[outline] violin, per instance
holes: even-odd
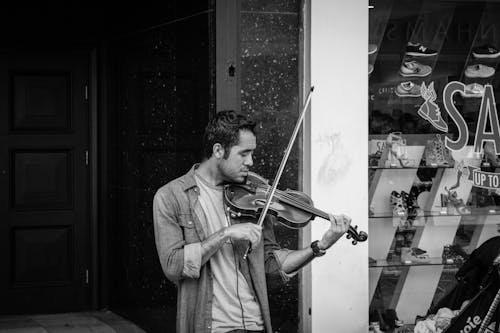
[[[236,218],[241,217],[258,218],[263,211],[267,201],[271,187],[266,179],[252,172],[249,172],[245,183],[238,183],[225,185],[223,196],[227,209],[231,217]],[[306,194],[300,191],[288,190],[284,191],[276,189],[271,199],[267,213],[271,214],[277,217],[278,222],[289,228],[296,229],[304,227],[317,216],[329,220],[329,215],[325,212],[314,207],[311,198]],[[349,226],[346,238],[351,239],[353,245],[366,241],[368,236],[364,231],[357,232],[357,226]]]

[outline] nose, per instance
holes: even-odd
[[[244,162],[245,166],[251,167],[252,165],[253,167],[253,159],[252,154],[248,154]]]

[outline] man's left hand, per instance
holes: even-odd
[[[329,248],[341,238],[348,230],[351,223],[351,218],[343,214],[338,215],[330,215],[330,221],[331,225],[329,229],[325,232],[321,240],[319,241],[318,246],[321,250],[325,250]]]

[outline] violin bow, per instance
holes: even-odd
[[[289,156],[294,142],[296,138],[305,116],[305,114],[311,101],[312,93],[314,90],[314,85],[310,89],[308,96],[300,114],[299,118],[296,124],[291,137],[288,144],[273,182],[268,194],[265,205],[260,215],[258,220],[257,225],[262,226],[265,218],[270,206],[273,197],[277,188],[278,183],[280,179]],[[246,260],[248,255],[251,250],[251,243],[242,258]]]

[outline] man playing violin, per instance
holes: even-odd
[[[278,277],[286,281],[314,258],[323,255],[348,229],[352,219],[344,215],[330,215],[331,225],[320,240],[313,242],[310,247],[299,250],[291,250],[280,248],[275,239],[272,224],[272,216],[267,217],[262,227],[243,219],[234,220],[228,215],[223,199],[223,184],[244,182],[253,162],[252,156],[256,146],[255,123],[244,116],[233,111],[221,111],[211,120],[206,128],[204,138],[204,151],[206,158],[199,164],[194,165],[188,173],[168,183],[157,191],[153,205],[155,240],[162,268],[167,278],[178,286],[177,311],[177,333],[206,332],[272,332],[267,295],[266,278]],[[244,255],[250,243],[252,250],[244,260]]]

